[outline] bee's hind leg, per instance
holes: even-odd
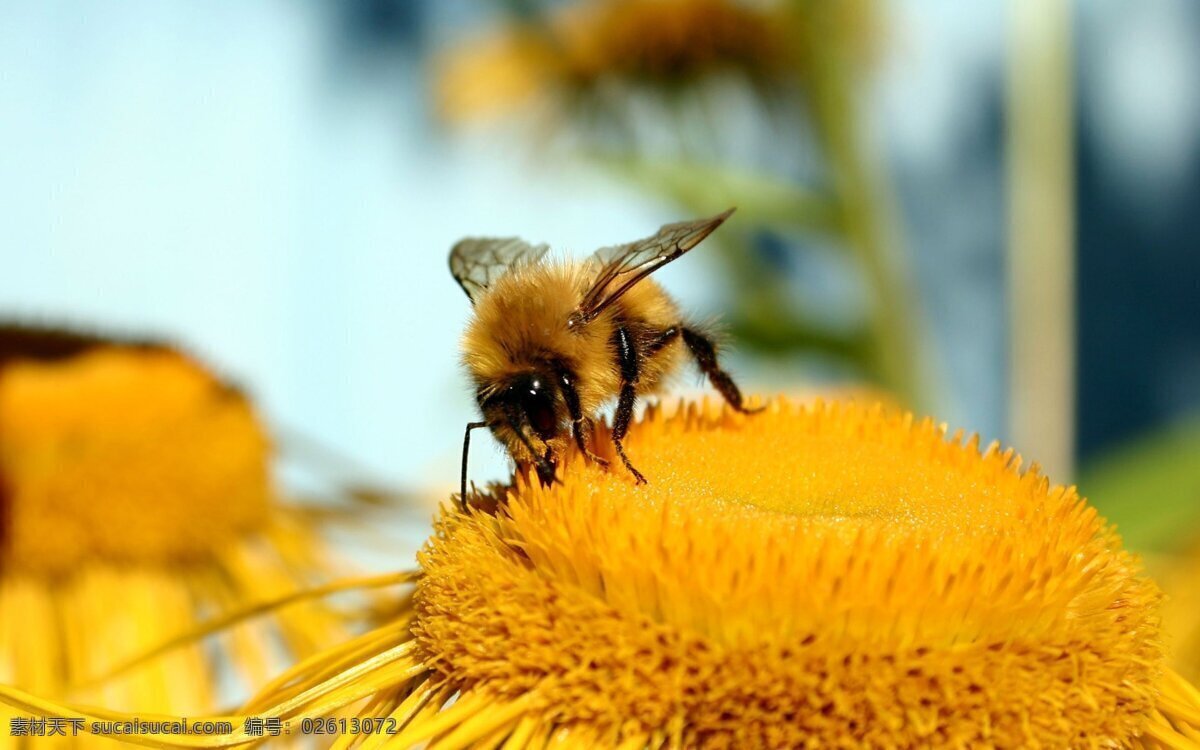
[[[701,370],[732,408],[742,413],[749,414],[762,411],[766,406],[746,407],[740,390],[730,375],[719,366],[714,345],[710,339],[697,331],[684,327],[681,332],[684,341]]]

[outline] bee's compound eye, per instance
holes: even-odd
[[[538,398],[525,402],[524,408],[531,427],[543,441],[547,441],[557,436],[557,418],[552,404],[548,399]]]
[[[554,400],[555,395],[553,387],[548,387],[548,381],[538,375],[524,382],[519,394],[519,402],[529,424],[535,433],[545,442],[557,436],[558,420]]]

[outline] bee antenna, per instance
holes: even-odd
[[[461,507],[464,513],[468,510],[467,497],[467,483],[470,434],[472,430],[490,425],[486,422],[469,422],[466,426],[464,437],[461,467],[460,502]]]

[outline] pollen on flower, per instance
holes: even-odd
[[[1162,664],[1157,609],[1159,593],[1107,524],[1070,488],[1053,486],[1012,452],[988,447],[927,420],[854,405],[803,407],[781,401],[749,417],[695,404],[668,416],[653,409],[631,433],[625,447],[651,483],[639,487],[621,473],[572,459],[551,488],[523,478],[497,493],[504,508],[495,514],[446,510],[422,555],[413,629],[423,662],[456,690],[520,702],[556,727],[574,727],[610,741],[667,734],[681,737],[686,746],[933,745],[1069,746],[1127,744],[1149,729]]]
[[[0,568],[54,573],[74,570],[80,561],[98,559],[120,562],[168,562],[208,555],[215,545],[266,520],[271,492],[268,469],[269,445],[264,432],[246,400],[194,361],[166,347],[66,340],[48,333],[6,342],[0,368],[0,508],[4,520],[0,542]]]

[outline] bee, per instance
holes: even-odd
[[[711,218],[663,225],[653,236],[626,244],[602,248],[584,262],[547,259],[548,245],[533,245],[516,238],[467,238],[454,245],[449,256],[450,271],[473,305],[473,314],[462,339],[463,362],[475,388],[475,397],[483,419],[468,423],[464,435],[460,500],[465,508],[468,452],[472,430],[487,426],[520,467],[534,466],[543,484],[553,483],[559,459],[572,441],[586,458],[607,465],[592,449],[596,416],[603,406],[616,400],[611,437],[615,453],[638,484],[646,482],[622,446],[638,399],[658,393],[688,353],[723,397],[736,411],[751,413],[732,377],[720,367],[712,338],[683,318],[678,305],[650,275],[695,247],[733,213],[732,208]]]

